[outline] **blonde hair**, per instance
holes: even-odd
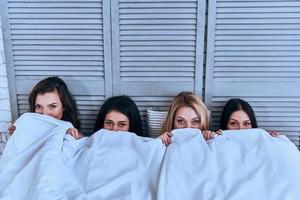
[[[179,108],[187,106],[187,107],[191,107],[197,114],[200,119],[200,130],[208,130],[209,126],[210,116],[210,112],[200,98],[191,92],[189,92],[185,91],[180,93],[176,96],[175,97],[172,102],[165,120],[163,124],[161,129],[161,133],[168,131],[168,132],[174,129],[174,121],[176,113]]]

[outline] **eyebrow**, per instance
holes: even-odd
[[[106,119],[105,121],[107,121],[114,122],[114,121],[110,119]],[[126,122],[124,123],[128,122],[125,120],[123,121],[116,121],[119,122]]]
[[[236,119],[232,119],[232,118],[228,121],[232,121],[230,120],[235,121],[240,121]],[[251,122],[250,118],[249,120],[245,120],[242,122],[247,122],[247,121]]]
[[[174,117],[178,119],[187,120],[185,118],[178,116]],[[200,118],[198,117],[196,117],[191,120],[194,120],[199,119],[200,121]]]
[[[57,104],[55,105],[59,104],[56,102],[54,102],[47,105],[52,105]],[[41,106],[41,104],[37,103],[34,104],[37,105]]]

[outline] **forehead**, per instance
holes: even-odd
[[[198,117],[198,116],[195,110],[191,107],[187,106],[182,106],[184,107],[180,107],[176,112],[175,117],[189,118],[193,118]]]
[[[114,110],[109,112],[105,115],[105,120],[120,121],[129,121],[129,120],[126,115],[122,114],[121,112],[115,111]]]
[[[42,104],[53,103],[61,103],[61,101],[57,92],[58,91],[55,91],[51,92],[47,92],[43,94],[38,94],[36,98],[36,103]]]
[[[248,115],[245,111],[241,110],[239,110],[234,112],[233,112],[230,117],[230,119],[241,121],[251,120],[250,119]]]

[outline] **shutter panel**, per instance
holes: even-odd
[[[274,1],[269,0],[265,1],[245,0],[215,0],[210,1],[208,25],[208,45],[206,83],[205,93],[206,101],[211,107],[213,115],[214,127],[218,129],[220,114],[224,104],[229,98],[238,97],[245,99],[253,106],[258,122],[259,127],[268,130],[276,130],[286,135],[299,147],[300,123],[300,93],[298,88],[300,87],[300,24],[299,17],[300,1]]]
[[[110,66],[104,66],[110,64],[110,40],[109,23],[103,23],[104,19],[109,20],[109,11],[110,7],[109,2],[102,3],[98,0],[80,1],[82,0],[66,0],[62,1],[52,0],[47,0],[43,1],[35,0],[28,1],[24,0],[8,0],[8,14],[11,37],[14,71],[16,81],[17,99],[19,114],[24,113],[28,108],[27,99],[30,91],[35,83],[49,76],[58,76],[65,80],[76,100],[79,108],[82,127],[84,133],[91,133],[100,104],[104,101],[106,95],[111,95],[111,78],[105,80],[105,77],[111,76]],[[104,46],[104,37],[108,38]],[[106,32],[107,36],[102,33]],[[109,50],[104,51],[105,48]]]
[[[167,109],[172,99],[177,93],[187,90],[192,91],[199,95],[203,94],[202,93],[203,57],[205,10],[205,1],[189,0],[112,0],[112,18],[113,78],[113,88],[114,94],[125,94],[130,96],[135,100],[144,116],[146,107],[158,107],[163,110]]]

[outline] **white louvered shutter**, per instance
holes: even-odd
[[[203,60],[204,33],[205,13],[205,1],[189,0],[112,0],[112,50],[113,74],[113,88],[114,94],[125,94],[131,96],[137,103],[144,117],[146,108],[151,107],[158,107],[163,110],[166,110],[170,104],[171,99],[178,93],[186,90],[194,92],[201,96],[202,92]]]
[[[27,101],[29,93],[35,83],[44,78],[55,75],[60,77],[65,80],[76,100],[79,108],[83,133],[91,133],[99,106],[103,101],[106,95],[111,95],[111,79],[105,80],[105,76],[111,75],[109,65],[105,71],[104,48],[104,37],[103,8],[103,3],[99,0],[90,0],[86,1],[76,0],[66,0],[62,1],[52,0],[46,0],[42,1],[36,0],[8,0],[8,17],[11,36],[12,55],[17,96],[17,102],[19,114],[27,111],[28,107]],[[105,48],[111,48],[107,45]]]
[[[299,147],[300,124],[300,39],[300,1],[288,1],[266,0],[262,1],[248,0],[212,0],[208,11],[209,15],[208,22],[208,45],[207,66],[205,94],[206,101],[211,107],[213,115],[214,127],[217,128],[219,124],[220,113],[224,104],[229,98],[238,97],[248,101],[254,108],[258,122],[259,127],[269,130],[275,130],[286,135]]]

